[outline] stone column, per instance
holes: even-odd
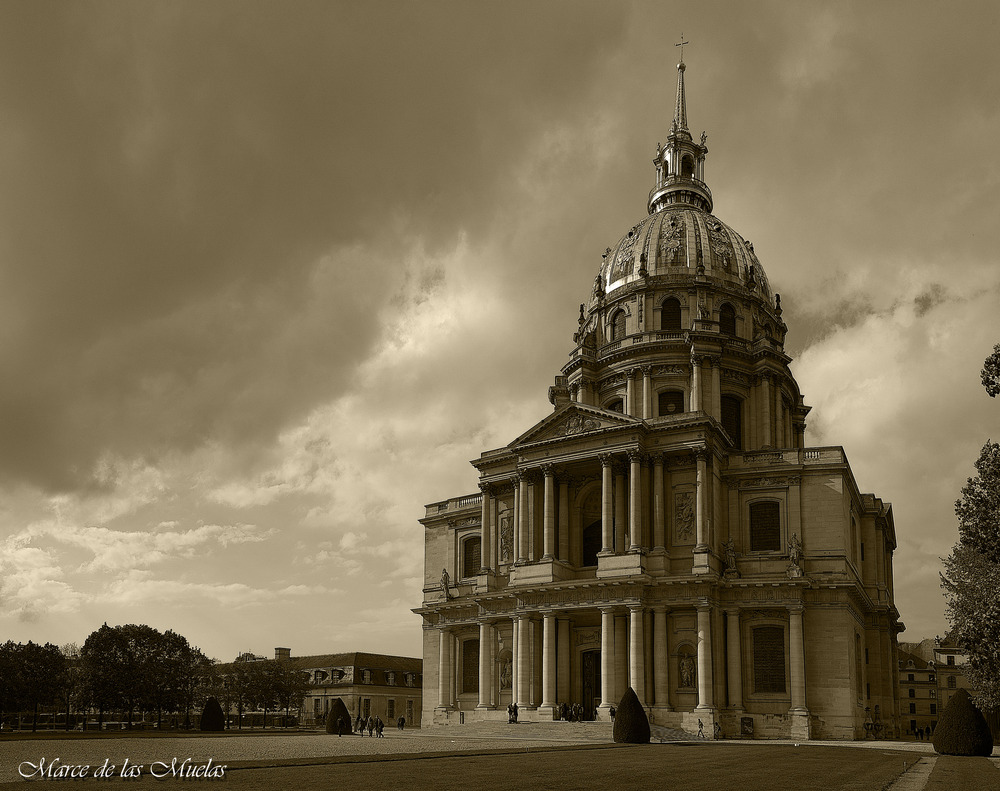
[[[647,365],[642,367],[643,379],[643,407],[642,418],[648,419],[653,417],[652,404],[652,388],[651,379],[652,367]]]
[[[494,662],[493,657],[493,627],[488,621],[481,621],[479,625],[480,635],[479,670],[479,700],[477,708],[485,709],[493,708],[492,693],[494,684],[493,675]]]
[[[512,619],[512,658],[511,687],[511,703],[517,702],[519,696],[518,683],[519,647],[519,617],[515,615]]]
[[[630,605],[629,610],[630,642],[630,685],[635,692],[641,704],[645,707],[645,658],[643,637],[644,633],[644,611],[642,605]]]
[[[696,458],[696,496],[695,500],[696,544],[695,550],[707,551],[708,532],[707,527],[707,464],[708,454],[707,450],[699,450],[695,452]]]
[[[774,414],[775,436],[774,443],[776,447],[782,448],[786,446],[786,441],[784,437],[784,428],[783,405],[780,381],[776,375],[774,381],[773,393],[774,401]]]
[[[721,412],[721,359],[718,357],[710,357],[712,389],[712,409],[711,413],[712,417],[721,422],[722,417]]]
[[[625,549],[626,513],[626,499],[625,468],[621,463],[615,465],[615,541],[614,548],[616,553],[621,554]]]
[[[702,411],[701,375],[702,357],[692,352],[690,361],[692,372],[691,379],[690,402],[690,411]]]
[[[669,660],[667,630],[667,607],[659,606],[653,609],[653,641],[654,689],[653,700],[655,706],[669,709],[669,677],[668,666]]]
[[[493,504],[492,497],[492,486],[488,483],[481,483],[479,487],[482,493],[481,530],[481,566],[484,571],[492,569],[492,551],[493,541],[492,508]]]
[[[653,496],[654,504],[653,513],[652,542],[654,551],[665,551],[665,511],[664,488],[664,460],[662,452],[653,455]]]
[[[570,562],[569,491],[568,481],[561,480],[559,484],[558,504],[557,559],[566,562]]]
[[[614,689],[615,685],[614,660],[615,641],[614,636],[614,616],[612,608],[601,608],[601,680],[602,698],[600,708],[606,716],[611,704],[611,698],[608,691]]]
[[[712,652],[711,629],[711,606],[707,604],[702,604],[697,606],[697,618],[698,640],[697,649],[698,679],[698,704],[695,711],[714,711],[713,691]]]
[[[555,509],[556,511],[554,476],[554,471],[551,464],[543,465],[544,483],[543,496],[544,500],[543,511],[543,553],[542,560],[552,560],[555,555]]]
[[[452,658],[451,649],[452,644],[450,631],[445,628],[438,629],[439,637],[439,653],[438,680],[439,684],[438,695],[438,708],[447,709],[451,704],[451,686],[450,682]]]
[[[770,391],[770,386],[771,374],[767,372],[761,375],[760,396],[762,411],[762,423],[761,446],[772,446],[771,398]]]
[[[510,559],[511,566],[521,558],[520,541],[520,521],[521,517],[520,498],[520,477],[516,475],[510,479],[513,491],[512,524],[512,556]]]
[[[803,617],[804,607],[800,605],[789,607],[789,644],[791,695],[791,706],[789,714],[809,714],[806,704],[805,669],[803,634]]]
[[[635,369],[629,369],[626,373],[626,395],[625,414],[632,416],[637,416],[635,389]]]
[[[556,677],[557,663],[556,636],[556,618],[553,612],[544,612],[543,620],[542,655],[543,653],[541,708],[551,708],[554,715],[556,707]]]
[[[530,563],[538,560],[538,545],[539,515],[536,508],[537,500],[537,473],[533,471],[528,474],[527,507],[527,558]]]
[[[628,451],[628,455],[630,467],[629,474],[630,493],[629,502],[629,528],[630,550],[636,552],[640,550],[642,538],[641,521],[642,515],[641,511],[642,507],[641,476],[640,466],[641,462],[641,452],[634,449]]]
[[[616,682],[611,699],[617,706],[628,685],[628,627],[627,616],[616,615],[614,619],[615,648],[614,665]]]
[[[601,454],[599,457],[602,469],[602,553],[609,553],[613,552],[614,540],[613,479],[613,460],[611,454]]]
[[[557,620],[557,645],[556,649],[557,663],[556,696],[556,703],[569,702],[570,694],[571,661],[570,648],[570,618],[560,617]]]
[[[527,615],[519,615],[517,619],[517,629],[518,633],[517,642],[517,705],[521,708],[530,705],[531,695],[531,651],[530,620]]]
[[[529,475],[526,470],[518,470],[518,477],[519,481],[518,492],[519,506],[518,510],[519,522],[518,528],[519,538],[518,546],[519,550],[517,559],[519,563],[527,562],[529,556],[531,540],[530,525],[530,513],[528,505]]]
[[[728,608],[726,612],[727,618],[727,641],[729,704],[730,708],[742,711],[742,657],[740,627],[740,612],[738,608]]]

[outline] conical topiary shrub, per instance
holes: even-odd
[[[993,749],[993,741],[990,729],[982,713],[975,707],[968,692],[964,689],[959,689],[947,705],[941,715],[933,736],[933,745],[936,752],[945,755],[974,756],[990,756]]]
[[[326,720],[325,729],[327,733],[332,734],[338,733],[338,719],[342,719],[344,732],[346,734],[352,733],[352,720],[348,710],[342,699],[338,697],[333,700],[326,716]]]
[[[225,728],[225,718],[219,701],[214,697],[209,697],[202,712],[200,723],[200,731],[223,731]]]
[[[629,687],[625,692],[617,708],[613,728],[613,741],[617,743],[624,743],[645,744],[650,742],[650,725],[645,711],[633,689]]]

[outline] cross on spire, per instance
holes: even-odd
[[[684,40],[683,32],[681,33],[679,42],[675,44],[676,47],[680,47],[680,59],[683,63],[683,46],[691,42]]]

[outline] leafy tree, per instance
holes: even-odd
[[[62,690],[62,702],[65,707],[66,716],[65,729],[71,730],[71,713],[74,707],[78,711],[86,709],[86,698],[83,674],[80,658],[80,649],[74,642],[60,646],[60,651],[65,658],[65,665],[64,684]]]
[[[30,642],[17,646],[15,652],[16,662],[15,677],[18,681],[21,701],[24,707],[32,710],[32,731],[36,731],[39,707],[56,701],[60,699],[62,689],[65,684],[66,662],[65,658],[57,646],[47,643],[43,646]]]
[[[16,711],[21,709],[21,700],[19,678],[18,645],[10,641],[0,645],[0,722],[3,722],[3,715],[5,711]]]
[[[92,705],[98,709],[98,729],[103,726],[104,713],[115,709],[121,702],[122,698],[119,681],[121,670],[119,634],[105,623],[99,629],[89,635],[81,649],[81,667],[83,671],[85,689]]]
[[[992,353],[986,360],[981,373],[982,383],[988,394],[992,397],[996,397],[1000,392],[1000,344],[996,344]]]
[[[959,539],[950,555],[944,562],[945,572],[940,576],[947,600],[947,615],[952,628],[949,636],[965,650],[967,658],[966,675],[977,692],[975,701],[984,711],[1000,707],[1000,604],[995,593],[1000,589],[1000,445],[987,440],[975,465],[978,474],[968,479],[955,506],[958,520]],[[1000,343],[986,361],[982,374],[983,385],[992,397],[1000,391]]]

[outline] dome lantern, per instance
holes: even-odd
[[[708,150],[706,145],[707,135],[702,132],[700,145],[694,141],[688,128],[684,75],[686,68],[682,58],[677,67],[677,86],[674,115],[666,144],[662,148],[658,145],[653,163],[656,171],[656,182],[649,195],[648,210],[650,215],[671,204],[688,205],[710,214],[713,207],[712,194],[704,180],[704,162]]]

